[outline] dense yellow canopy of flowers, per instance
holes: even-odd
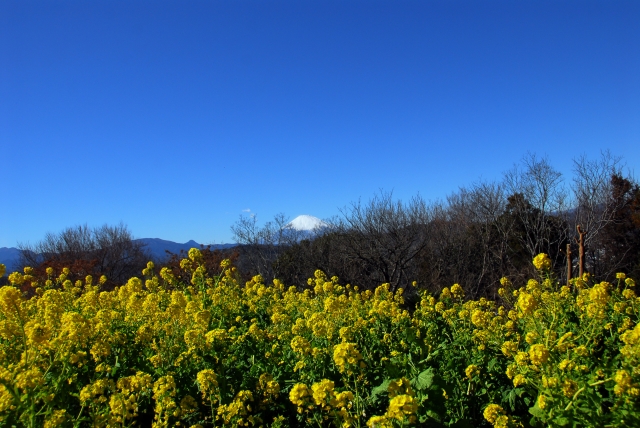
[[[148,420],[156,427],[183,426],[402,426],[466,420],[478,425],[484,420],[496,427],[519,426],[522,418],[504,391],[516,391],[514,397],[529,397],[530,413],[541,422],[552,426],[568,420],[628,425],[640,419],[640,328],[634,280],[618,273],[617,284],[603,282],[591,285],[588,276],[574,280],[571,287],[559,285],[550,275],[550,260],[543,254],[532,260],[541,277],[516,289],[508,278],[501,279],[500,300],[465,300],[462,285],[455,284],[437,297],[420,292],[415,309],[405,303],[404,289],[392,291],[387,283],[372,291],[361,291],[317,270],[304,287],[287,287],[277,279],[267,285],[259,275],[242,285],[229,261],[224,260],[218,273],[206,272],[198,249],[192,249],[180,265],[192,280],[182,285],[166,267],[156,274],[153,262],[146,266],[143,279],[134,278],[112,291],[104,291],[89,277],[74,284],[67,280],[70,271],[50,272],[47,284],[31,284],[36,294],[29,299],[20,289],[31,282],[29,271],[9,274],[10,285],[0,288],[0,425],[43,426],[130,426],[134,421]],[[593,406],[600,399],[607,411]]]

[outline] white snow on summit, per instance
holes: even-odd
[[[291,221],[287,226],[289,226],[293,229],[300,231],[311,231],[328,226],[325,222],[316,217],[308,215],[300,215]]]

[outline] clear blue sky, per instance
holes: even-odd
[[[530,151],[547,157],[556,168],[570,175],[572,158],[583,153],[595,158],[603,148],[623,157],[634,170],[640,157],[640,1],[459,1],[296,0],[292,1],[54,1],[4,0],[0,4],[0,157],[3,185],[0,218],[0,247],[35,241],[73,225],[127,224],[136,237],[156,237],[181,242],[221,243],[231,241],[230,227],[247,208],[264,222],[280,211],[292,218],[304,213],[326,218],[360,197],[366,200],[382,188],[405,200],[419,193],[426,199],[438,199],[479,179],[494,180]]]

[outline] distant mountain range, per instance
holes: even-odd
[[[5,264],[7,271],[7,273],[11,272],[15,270],[15,266],[18,261],[20,252],[17,248],[9,247],[0,247],[0,264]]]
[[[141,242],[145,244],[146,249],[155,260],[159,261],[163,261],[167,259],[167,250],[175,254],[179,254],[181,250],[187,251],[192,248],[200,248],[200,244],[192,240],[185,243],[180,243],[154,238],[143,238],[134,240],[134,242]],[[0,247],[0,264],[4,264],[7,269],[7,273],[16,270],[20,254],[20,249],[12,247]],[[216,244],[211,246],[211,250],[220,249],[226,249],[236,246],[236,244]]]
[[[155,259],[160,261],[166,259],[167,255],[166,251],[176,254],[179,254],[181,250],[187,251],[192,248],[200,248],[202,245],[192,240],[182,244],[157,238],[141,238],[133,241],[137,242],[141,242],[145,244],[146,248]],[[211,244],[211,250],[232,248],[238,244],[229,243],[231,244]]]
[[[192,240],[185,243],[178,243],[157,238],[141,238],[134,241],[143,243],[153,259],[157,261],[163,261],[167,259],[167,251],[175,254],[179,254],[181,250],[187,251],[192,248],[200,248],[202,245]],[[329,225],[323,221],[316,217],[308,215],[300,215],[287,224],[288,227],[301,233],[300,237],[307,239],[311,239],[320,235]],[[0,247],[0,263],[6,266],[7,272],[11,272],[17,269],[20,253],[19,249],[12,247]],[[232,243],[227,244],[211,244],[211,250],[231,248],[239,244]]]

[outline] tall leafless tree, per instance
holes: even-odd
[[[93,274],[106,275],[111,286],[123,284],[132,276],[138,275],[151,256],[145,251],[143,243],[134,241],[132,234],[123,223],[116,226],[105,225],[94,228],[84,225],[66,228],[61,233],[47,233],[44,239],[34,244],[19,244],[20,256],[20,262],[22,266],[40,267],[44,265],[54,265],[60,267],[82,266],[83,274]]]
[[[426,248],[428,241],[428,227],[431,217],[429,208],[424,200],[418,196],[413,198],[407,203],[393,200],[392,194],[381,192],[365,204],[358,202],[340,211],[342,215],[335,227],[336,232],[344,239],[346,258],[364,266],[370,271],[374,279],[382,283],[389,283],[392,291],[401,286],[405,286],[414,279],[409,271],[414,264],[414,259]]]
[[[505,174],[504,181],[507,190],[512,196],[510,208],[512,214],[524,229],[525,233],[519,234],[518,238],[530,257],[534,257],[538,254],[544,252],[555,258],[554,263],[561,263],[562,259],[558,250],[568,239],[568,232],[561,227],[568,209],[568,193],[563,184],[562,174],[551,166],[547,158],[539,158],[533,154],[528,154],[523,158],[521,165],[517,165]]]

